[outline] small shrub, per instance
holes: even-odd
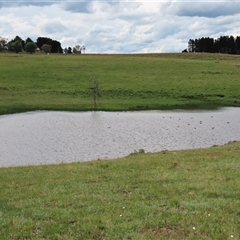
[[[134,152],[132,153],[130,153],[130,155],[134,155],[143,154],[145,153],[145,150],[144,149],[140,149],[138,150],[134,150]]]

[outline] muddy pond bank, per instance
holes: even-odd
[[[48,111],[30,112],[18,114],[4,115],[0,116],[0,167],[63,163],[81,161],[89,161],[99,159],[109,159],[122,157],[143,148],[146,152],[156,152],[164,150],[171,150],[199,148],[203,148],[226,143],[230,141],[240,140],[240,108],[224,108],[224,109],[213,111],[151,111],[129,112],[64,112]]]

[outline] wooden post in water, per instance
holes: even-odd
[[[95,76],[94,78],[94,86],[93,90],[94,104],[94,109],[98,108],[97,107],[97,100],[99,96],[100,98],[99,85],[99,78],[98,80]]]

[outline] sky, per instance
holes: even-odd
[[[197,0],[193,1],[183,0],[168,1],[158,0],[145,1],[127,0],[108,0],[104,1],[100,0],[74,0],[76,1],[66,0],[61,1],[53,0],[30,0],[26,1],[16,0],[8,0],[4,1],[0,0],[0,36],[6,38],[10,41],[18,35],[24,40],[29,37],[34,41],[39,37],[48,37],[61,43],[62,48],[69,47],[73,47],[76,45],[85,46],[87,53],[147,53],[180,52],[188,47],[188,40],[204,37],[208,37],[217,38],[221,36],[231,35],[235,37],[240,35],[240,0],[235,0],[221,1]]]

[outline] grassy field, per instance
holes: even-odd
[[[240,141],[222,146],[217,146],[207,149],[176,151],[164,151],[152,154],[134,153],[122,159],[69,164],[7,168],[0,168],[0,239],[70,239],[102,239],[115,240],[122,239],[142,240],[161,239],[240,239],[240,193],[239,189],[240,175]],[[187,53],[171,54],[105,55],[70,55],[16,54],[0,53],[0,114],[40,110],[63,110],[80,111],[97,109],[110,111],[119,110],[164,109],[207,109],[225,106],[240,106],[240,56],[213,54],[191,54]],[[98,77],[101,95],[95,109],[93,97],[93,77]]]
[[[191,54],[187,53],[122,55],[64,55],[52,54],[48,55],[42,54],[16,54],[0,53],[0,60],[1,71],[0,80],[0,114],[37,110],[65,110],[78,111],[94,109],[93,92],[93,77],[101,79],[99,84],[101,95],[97,103],[97,110],[110,110],[170,109],[179,108],[191,109],[202,108],[208,109],[224,106],[240,106],[240,56],[213,54]]]
[[[135,153],[125,158],[111,161],[97,161],[85,163],[7,168],[0,168],[0,233],[1,239],[93,239],[133,239],[137,240],[162,239],[240,239],[240,193],[239,189],[240,175],[240,141],[222,146],[215,146],[207,149],[176,151],[165,151],[153,154]]]

